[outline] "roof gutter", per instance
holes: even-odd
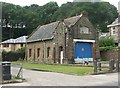
[[[106,26],[109,28],[110,27],[119,26],[120,24],[120,23],[116,23],[118,24],[113,24]]]

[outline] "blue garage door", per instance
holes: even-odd
[[[76,42],[75,45],[74,53],[74,57],[75,59],[78,58],[92,58],[92,43],[87,43],[81,42],[83,43],[79,42]]]

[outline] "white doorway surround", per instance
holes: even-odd
[[[60,54],[60,64],[64,63],[63,62],[63,51],[61,51]]]
[[[94,43],[96,41],[94,40],[87,40],[77,39],[73,39],[74,42],[90,42]]]

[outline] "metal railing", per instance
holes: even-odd
[[[11,67],[11,73],[12,77],[19,78],[23,78],[23,71],[22,64],[12,64]]]

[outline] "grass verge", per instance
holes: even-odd
[[[23,67],[24,68],[38,70],[45,71],[49,71],[63,73],[67,74],[76,75],[82,76],[91,74],[93,72],[93,68],[92,67],[88,67],[76,66],[71,66],[59,65],[55,65],[41,64],[32,63],[26,62],[13,62],[13,64],[18,64],[22,63]]]

